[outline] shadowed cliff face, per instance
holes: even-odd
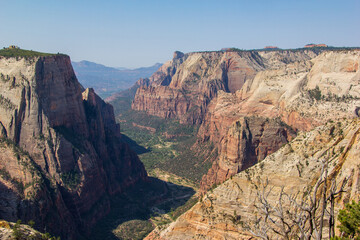
[[[92,89],[83,90],[75,76],[68,56],[57,56],[26,58],[0,58],[0,99],[0,124],[1,140],[0,167],[1,171],[0,182],[15,197],[5,200],[12,206],[20,206],[16,208],[8,207],[4,214],[0,212],[0,218],[5,217],[12,221],[19,219],[26,221],[31,219],[35,220],[37,226],[58,235],[74,237],[79,231],[87,232],[90,226],[110,210],[109,196],[124,192],[129,187],[140,180],[145,180],[147,176],[143,166],[134,152],[130,150],[128,146],[121,141],[120,128],[115,121],[112,106],[101,100]]]

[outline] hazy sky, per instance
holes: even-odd
[[[59,52],[69,54],[73,61],[87,60],[115,67],[131,67],[150,66],[157,62],[164,62],[172,58],[172,54],[176,49],[185,52],[211,50],[218,50],[224,47],[235,47],[245,49],[261,48],[268,45],[275,45],[281,48],[297,48],[309,43],[324,43],[334,46],[360,46],[360,0],[280,0],[276,1],[264,0],[132,0],[125,1],[117,0],[70,0],[0,0],[0,47],[14,44],[26,49],[55,53]]]

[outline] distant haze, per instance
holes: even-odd
[[[90,87],[95,89],[95,91],[100,97],[105,98],[115,93],[126,89],[131,87],[138,79],[143,78],[150,77],[162,64],[158,63],[150,67],[145,67],[134,69],[128,69],[123,67],[113,68],[109,67],[99,64],[87,61],[83,61],[79,62],[72,62],[73,67],[77,77],[80,83],[86,88]]]

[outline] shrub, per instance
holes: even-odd
[[[356,203],[355,201],[351,201],[353,202],[345,205],[345,209],[339,211],[338,219],[340,223],[338,227],[344,237],[348,237],[352,239],[360,239],[360,202]]]
[[[315,89],[308,90],[309,95],[311,99],[316,99],[317,101],[321,100],[321,96],[322,96],[321,92],[318,86],[316,86]]]

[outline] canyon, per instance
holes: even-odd
[[[227,49],[220,51],[184,53],[178,51],[150,77],[139,79],[132,88],[109,97],[106,104],[91,88],[84,89],[77,80],[68,56],[59,54],[43,54],[22,50],[18,56],[0,56],[0,191],[0,217],[10,222],[35,220],[35,229],[70,239],[85,238],[101,228],[110,228],[113,237],[122,238],[128,233],[126,229],[140,224],[138,238],[157,226],[145,239],[253,239],[260,228],[252,224],[259,216],[261,190],[271,189],[266,196],[268,203],[275,206],[282,195],[295,196],[296,201],[302,201],[304,191],[318,195],[322,192],[316,188],[318,179],[325,178],[323,187],[335,182],[343,186],[345,191],[339,195],[334,204],[335,215],[351,200],[359,201],[359,166],[360,50],[356,48],[310,48],[284,50],[280,49],[249,50]],[[143,198],[154,203],[149,211]],[[140,212],[141,218],[135,220],[130,213]],[[164,183],[151,177],[158,177],[169,183]],[[270,232],[268,237],[277,238],[276,234]],[[124,224],[117,218],[123,215]],[[99,230],[100,235],[92,238],[103,239]],[[324,233],[330,230],[325,226]],[[326,176],[323,171],[326,166]]]
[[[14,56],[0,56],[0,133],[0,170],[0,199],[1,207],[0,218],[14,222],[20,219],[24,222],[33,220],[37,229],[50,232],[65,239],[74,239],[89,234],[93,225],[110,211],[110,197],[122,193],[138,182],[147,181],[147,174],[137,155],[121,140],[120,127],[115,121],[113,108],[96,95],[93,89],[84,89],[77,80],[68,56],[59,54],[42,54],[31,51],[17,49]]]
[[[219,156],[200,183],[203,193],[212,186],[220,183],[237,173],[259,162],[296,136],[296,132],[307,131],[328,121],[356,117],[360,101],[359,82],[360,78],[359,67],[359,49],[331,49],[305,48],[307,49],[243,51],[239,50],[214,52],[199,52],[184,54],[175,51],[173,59],[165,64],[149,79],[147,84],[138,88],[132,104],[132,109],[167,119],[178,119],[181,123],[198,125],[197,142],[192,149],[198,149],[206,143],[212,143]]]
[[[158,228],[145,239],[254,239],[254,229],[244,225],[255,221],[259,213],[254,206],[259,205],[258,188],[266,184],[271,191],[268,196],[269,204],[277,205],[280,194],[296,195],[301,194],[307,189],[313,192],[323,164],[326,163],[329,174],[325,179],[345,184],[346,190],[335,203],[335,216],[344,205],[352,200],[359,201],[358,183],[359,147],[358,141],[360,98],[359,84],[360,80],[360,50],[355,48],[349,49],[304,48],[291,50],[266,50],[252,51],[230,50],[215,52],[199,52],[184,54],[176,51],[172,60],[164,64],[144,85],[139,87],[132,103],[132,109],[165,119],[176,120],[185,125],[199,126],[196,136],[197,140],[190,149],[196,153],[210,144],[213,148],[208,151],[217,153],[215,158],[203,160],[212,160],[212,165],[200,182],[200,201],[188,211],[167,227]],[[194,165],[199,160],[193,157]],[[275,234],[269,238],[279,238]]]

